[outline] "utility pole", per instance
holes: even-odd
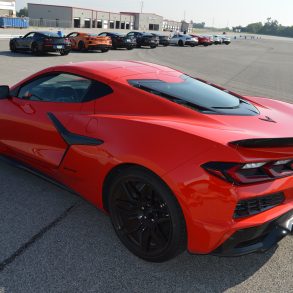
[[[140,1],[140,13],[143,13],[144,1]]]
[[[184,9],[184,22],[186,19],[186,11]]]

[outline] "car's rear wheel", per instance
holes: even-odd
[[[100,52],[104,53],[109,51],[109,49],[108,48],[104,48],[100,50],[102,51]]]
[[[79,51],[83,51],[83,52],[87,51],[85,44],[83,41],[80,41],[78,44],[78,49]]]
[[[17,51],[16,48],[15,42],[13,41],[11,42],[10,43],[10,51],[14,53]]]
[[[183,47],[184,45],[183,41],[181,40],[178,41],[178,46]]]
[[[60,51],[60,55],[63,56],[65,56],[69,54],[71,52],[68,50],[62,50],[64,51]]]
[[[31,47],[31,51],[33,55],[39,55],[40,53],[37,43],[33,43]]]
[[[128,45],[127,50],[133,50],[133,46],[129,46]]]
[[[191,44],[190,47],[195,47],[195,44]]]
[[[174,257],[186,249],[186,231],[184,218],[180,207],[174,195],[162,180],[151,172],[139,167],[128,167],[121,172],[117,172],[111,179],[108,185],[108,206],[114,228],[119,238],[130,251],[139,257],[148,261],[157,262],[162,262]]]
[[[156,45],[151,45],[150,48],[152,49],[154,49],[158,46]]]

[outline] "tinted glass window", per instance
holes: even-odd
[[[31,33],[30,33],[24,36],[24,38],[30,38],[34,36],[36,34],[33,32]]]
[[[44,33],[41,33],[47,37],[54,37],[59,38],[60,37],[57,33],[51,32],[42,32]]]
[[[136,87],[156,95],[160,96],[187,107],[195,109],[199,111],[213,113],[223,113],[227,114],[232,109],[231,114],[238,112],[239,109],[243,110],[242,107],[247,108],[247,114],[243,113],[242,115],[254,115],[258,112],[256,108],[248,102],[226,92],[209,85],[205,83],[185,75],[180,76],[182,81],[173,83],[165,82],[161,80],[129,80],[130,84]]]
[[[51,75],[46,75],[40,78],[36,79],[20,88],[18,95],[19,98],[31,100],[35,101],[58,102],[77,103],[89,101],[102,97],[109,94],[113,92],[112,88],[105,84],[97,81],[95,81],[82,77],[65,73],[61,73],[57,74]]]
[[[91,80],[81,77],[69,74],[60,74],[56,75],[52,75],[43,77],[32,82],[26,85],[20,89],[18,97],[21,98],[37,101],[64,102],[69,102],[73,103],[82,102],[88,91],[91,85]]]

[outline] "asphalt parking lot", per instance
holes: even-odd
[[[147,263],[137,258],[127,251],[117,238],[107,216],[80,198],[28,173],[0,162],[0,291],[11,292],[177,292],[293,292],[293,237],[288,237],[281,241],[277,250],[262,254],[256,254],[235,258],[225,258],[184,254],[166,263],[160,264]],[[88,60],[140,60],[162,64],[184,71],[189,74],[208,80],[243,94],[270,97],[293,103],[293,40],[272,38],[270,39],[241,40],[233,42],[230,46],[220,46],[188,48],[173,47],[152,49],[138,49],[131,51],[118,50],[105,53],[72,53],[65,57],[51,55],[34,57],[29,54],[11,54],[8,49],[8,40],[0,40],[0,83],[12,85],[27,76],[51,65]]]

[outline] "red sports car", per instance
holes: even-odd
[[[192,35],[190,36],[198,38],[198,45],[208,46],[213,44],[213,42],[210,37],[201,35]]]
[[[53,67],[42,71],[9,88],[5,86],[0,87],[0,151],[3,158],[70,189],[81,195],[91,203],[109,213],[117,235],[129,250],[145,260],[157,262],[168,260],[186,249],[191,253],[233,256],[267,250],[288,234],[292,234],[293,212],[293,105],[265,98],[243,96],[169,68],[149,63],[116,61],[110,62],[86,62]]]

